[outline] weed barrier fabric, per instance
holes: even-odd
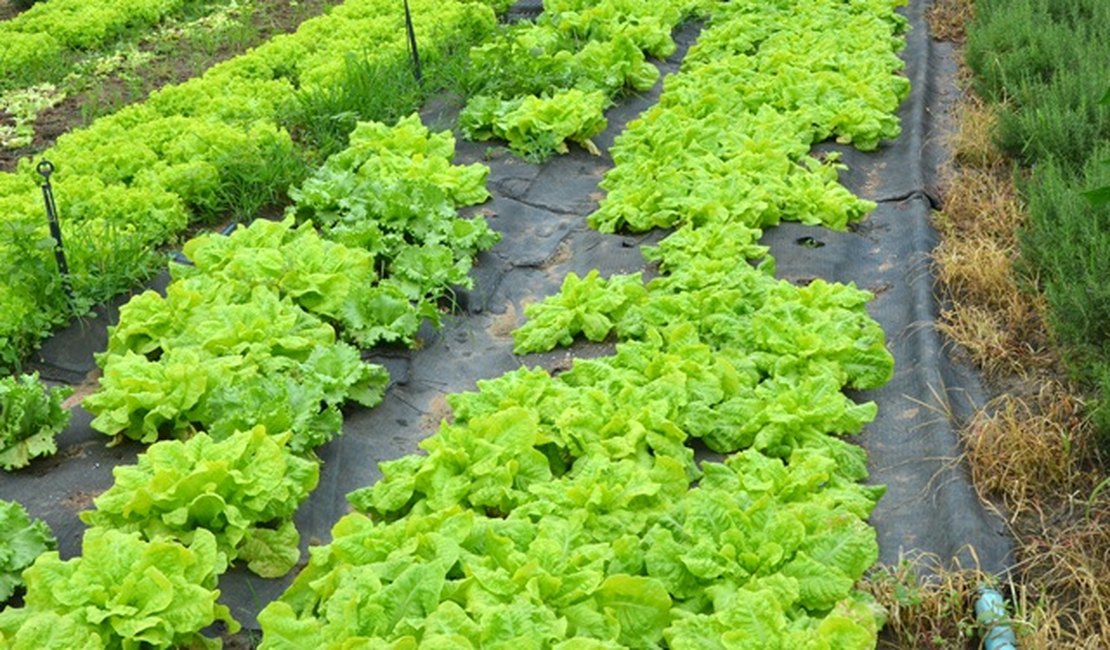
[[[947,47],[930,41],[923,17],[927,2],[916,2],[906,10],[912,25],[904,55],[913,91],[900,110],[904,135],[867,155],[845,146],[819,145],[817,151],[840,150],[849,168],[840,179],[854,192],[879,204],[877,210],[847,233],[789,223],[768,230],[763,238],[778,263],[776,276],[803,284],[817,277],[856,284],[876,294],[868,309],[883,327],[896,362],[895,377],[885,387],[853,396],[879,403],[879,416],[857,439],[870,454],[871,481],[889,486],[870,520],[878,531],[881,563],[890,564],[925,553],[947,566],[954,561],[1000,574],[1009,566],[1011,548],[1003,522],[983,509],[960,462],[957,425],[986,399],[973,372],[953,362],[935,325],[938,311],[928,257],[937,237],[928,224],[945,151],[938,145],[944,111],[953,98],[955,65]],[[597,185],[612,162],[607,156],[593,157],[579,149],[539,166],[522,162],[500,147],[459,141],[457,159],[490,165],[489,187],[494,199],[477,208],[503,236],[503,242],[478,257],[473,270],[476,290],[456,294],[457,309],[441,330],[423,329],[421,349],[376,351],[370,359],[388,367],[393,381],[383,403],[374,409],[346,409],[344,435],[318,450],[323,462],[320,484],[295,516],[302,547],[329,542],[331,526],[350,509],[344,495],[379,479],[377,463],[411,453],[449,414],[445,394],[473,390],[477,380],[495,377],[524,365],[556,372],[569,368],[572,358],[609,354],[613,346],[581,343],[567,349],[521,357],[512,354],[511,331],[523,322],[523,306],[558,292],[566,273],[599,269],[603,276],[653,269],[645,264],[638,248],[663,238],[663,231],[640,235],[601,235],[584,223],[602,196]],[[20,472],[0,476],[0,497],[21,502],[33,516],[45,519],[57,535],[63,559],[77,554],[84,527],[75,515],[91,506],[91,499],[112,484],[111,467],[133,461],[142,447],[130,442],[108,449],[104,436],[89,428],[90,415],[77,408],[72,425],[59,439],[59,454]],[[45,375],[72,382],[94,368],[92,353],[104,348],[104,327],[115,312],[106,309],[99,319],[75,325],[44,345],[38,365]],[[246,628],[256,627],[256,614],[270,601],[278,597],[292,579],[264,580],[240,568],[221,577],[222,599]],[[609,112],[609,128],[595,141],[604,153],[626,124],[658,100],[660,85],[648,94],[631,97]],[[434,130],[450,127],[458,105],[432,101],[422,116]],[[674,72],[699,30],[691,25],[678,32],[679,51],[661,67],[664,74]],[[519,4],[523,16],[538,3]]]

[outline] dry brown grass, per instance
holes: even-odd
[[[1018,551],[1020,559],[1013,573],[1022,586],[1020,597],[1014,600],[1021,623],[1018,630],[1025,648],[1104,649],[1110,646],[1110,506],[1110,501],[1096,495],[1093,500],[1076,495],[1067,501],[1042,504],[1033,501],[1024,511],[1015,528],[1020,545]]]
[[[975,169],[993,171],[1008,171],[1010,167],[1008,160],[995,144],[993,138],[997,120],[995,112],[975,94],[965,94],[958,109],[960,119],[955,131],[950,137],[948,144],[956,162],[965,169]],[[970,74],[965,67],[961,67],[958,82],[965,88],[970,87]]]
[[[980,368],[997,397],[968,422],[964,431],[965,454],[974,484],[984,500],[1006,517],[1015,541],[1015,563],[1002,588],[1014,610],[1014,628],[1022,649],[1110,649],[1110,480],[1084,417],[1084,404],[1063,373],[1046,331],[1044,299],[1030,289],[1037,282],[1016,272],[1020,254],[1018,234],[1024,222],[1023,207],[1012,182],[1012,165],[992,143],[993,111],[969,93],[959,107],[959,125],[946,144],[954,156],[946,177],[942,206],[934,220],[942,239],[933,256],[933,268],[945,303],[938,326]],[[973,606],[979,584],[998,580],[973,569],[947,569],[933,557],[877,569],[862,585],[891,613],[879,646],[889,648],[977,648]],[[974,0],[937,0],[929,12],[930,26],[936,38],[961,42]]]
[[[939,329],[961,345],[989,379],[996,380],[1013,373],[1024,374],[1052,365],[1043,320],[1043,299],[1022,290],[1014,265],[1019,255],[1016,233],[1025,220],[1022,207],[1009,176],[1009,166],[993,144],[990,134],[994,122],[989,109],[973,98],[960,104],[960,125],[948,142],[954,161],[947,171],[942,209],[935,215],[934,222],[943,239],[933,252],[934,272],[947,297],[947,303],[942,309]]]
[[[936,0],[929,9],[926,16],[932,36],[939,40],[960,43],[964,42],[966,33],[965,26],[974,16],[974,5],[973,0]]]
[[[978,586],[991,578],[975,570],[935,571],[935,558],[918,558],[914,560],[904,560],[894,567],[880,567],[871,573],[861,587],[887,608],[887,620],[879,639],[878,648],[894,650],[904,650],[908,648],[951,649],[964,649],[972,647],[977,634],[974,612],[974,603]],[[930,579],[921,579],[924,574],[932,575]]]
[[[1090,493],[1093,488],[1089,463],[1081,452],[1093,446],[1082,420],[1083,404],[1062,384],[1052,381],[1039,383],[1040,393],[1023,398],[1009,393],[1001,395],[974,417],[965,429],[964,438],[967,456],[974,484],[983,496],[1002,499],[1009,510],[1019,515],[1043,500],[1046,495],[1066,495]]]

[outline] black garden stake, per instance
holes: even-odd
[[[58,270],[61,277],[64,291],[68,300],[72,305],[73,298],[69,272],[64,250],[58,214],[50,181],[50,177],[55,169],[53,164],[47,160],[43,160],[37,166],[37,171],[44,178],[42,189],[46,212],[51,236],[55,242],[54,252]]]
[[[408,0],[404,0],[405,21],[409,48],[413,59],[414,73],[415,78],[418,83],[422,83],[422,73],[420,59]]]

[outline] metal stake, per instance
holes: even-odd
[[[417,82],[422,84],[422,73],[420,59],[408,0],[404,0],[404,5],[406,28],[409,46],[412,56],[414,68],[414,75]]]
[[[44,179],[42,190],[51,235],[55,242],[54,250],[57,267],[61,277],[63,289],[71,305],[73,300],[72,288],[64,250],[60,225],[56,206],[50,181],[50,177],[55,169],[53,164],[47,160],[43,160],[37,166],[37,171]]]

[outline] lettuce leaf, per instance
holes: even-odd
[[[22,506],[15,502],[0,500],[0,604],[5,602],[14,595],[15,590],[23,586],[22,572],[34,562],[39,555],[56,548],[56,539],[45,523],[40,520],[32,520]]]

